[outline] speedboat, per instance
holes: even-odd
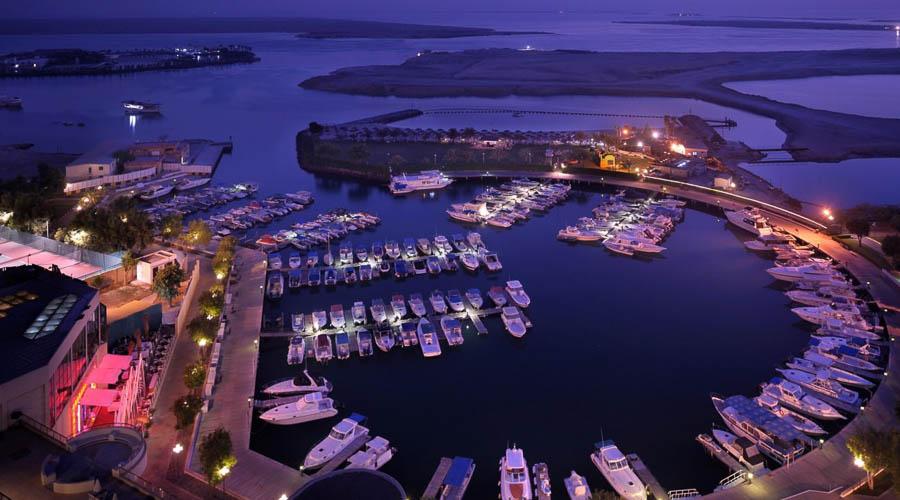
[[[595,444],[595,450],[590,456],[591,460],[607,481],[620,496],[626,499],[647,499],[645,486],[632,469],[625,456],[612,441],[608,440]]]
[[[757,404],[771,413],[781,418],[792,425],[796,429],[810,435],[825,435],[827,432],[810,419],[780,405],[778,400],[770,395],[764,393],[753,399]]]
[[[442,316],[440,320],[440,325],[449,345],[459,345],[463,343],[464,339],[462,333],[462,324],[458,319],[447,316]]]
[[[511,280],[511,281],[507,281],[505,290],[516,305],[523,308],[527,308],[530,303],[530,299],[519,280]]]
[[[812,417],[822,420],[841,420],[846,418],[838,412],[835,408],[821,400],[811,395],[806,394],[802,388],[798,385],[778,377],[773,377],[769,383],[764,383],[761,385],[763,394],[767,394],[777,399],[782,405]]]
[[[400,294],[394,294],[391,299],[391,307],[397,319],[402,319],[407,313],[407,311],[404,297]]]
[[[456,233],[451,235],[451,243],[453,248],[457,251],[461,252],[465,252],[469,249],[465,238],[462,234]]]
[[[395,344],[395,339],[391,327],[386,324],[380,324],[376,327],[375,336],[375,342],[379,349],[385,352],[390,351]]]
[[[436,313],[441,314],[445,314],[447,311],[447,305],[444,298],[443,292],[439,290],[434,290],[431,294],[429,299],[433,309]]]
[[[452,310],[457,312],[461,312],[465,310],[465,306],[463,301],[463,297],[458,289],[450,289],[447,294],[447,301],[449,305]]]
[[[479,289],[475,288],[469,288],[465,293],[465,297],[474,308],[479,309],[482,307],[484,301],[481,294]]]
[[[500,500],[530,500],[532,496],[531,482],[526,461],[522,450],[515,447],[515,444],[511,449],[507,449],[505,454],[500,461]]]
[[[548,466],[544,463],[537,463],[532,468],[535,495],[538,500],[550,500],[552,493]]]
[[[829,378],[837,381],[845,385],[864,388],[872,388],[875,384],[862,376],[831,366],[823,365],[819,365],[808,359],[795,357],[792,361],[787,362],[786,365],[790,368],[803,371],[810,373],[820,373],[824,372]]]
[[[339,304],[331,305],[330,312],[331,325],[335,328],[340,329],[345,326],[345,318],[343,306]]]
[[[296,335],[291,338],[288,349],[287,362],[290,365],[302,364],[305,357],[306,345],[304,337],[300,335]]]
[[[385,252],[388,257],[392,259],[397,259],[401,256],[401,251],[399,246],[397,242],[393,240],[388,240],[385,244]]]
[[[468,252],[463,252],[465,253],[460,254],[460,260],[464,267],[469,270],[473,271],[477,269],[479,265],[479,261],[476,255]]]
[[[371,332],[365,329],[358,329],[357,332],[357,340],[359,352],[359,357],[365,357],[373,355],[373,341]]]
[[[349,335],[343,331],[336,334],[335,339],[336,348],[337,354],[337,358],[343,360],[350,358],[350,344]]]
[[[634,252],[629,246],[617,240],[611,239],[603,242],[603,246],[609,250],[615,253],[628,256],[633,256]]]
[[[354,414],[349,417],[344,419],[333,427],[326,438],[314,446],[306,456],[303,465],[303,469],[312,469],[320,467],[327,463],[336,456],[359,437],[368,435],[369,430],[361,425],[364,418],[360,415]]]
[[[442,253],[449,253],[453,251],[452,247],[446,236],[440,234],[435,236],[434,241],[434,247]]]
[[[281,271],[276,271],[271,273],[270,272],[267,282],[266,296],[270,300],[280,300],[284,291],[284,277]]]
[[[502,265],[496,253],[488,252],[482,254],[481,259],[485,266],[489,271],[494,272],[502,270]]]
[[[302,332],[305,328],[305,315],[301,313],[292,313],[291,316],[291,322],[292,330],[296,333]]]
[[[386,321],[387,317],[384,303],[381,298],[372,299],[370,309],[373,320],[377,323],[381,323]]]
[[[469,232],[466,236],[466,240],[469,246],[476,250],[480,248],[485,248],[485,245],[479,233],[475,232]]]
[[[526,326],[517,307],[508,306],[502,308],[501,318],[507,331],[513,336],[517,338],[523,337],[526,332]]]
[[[418,256],[417,250],[415,244],[415,240],[411,238],[404,238],[403,243],[404,255],[409,258],[414,258]]]
[[[416,241],[416,245],[418,249],[422,254],[427,256],[432,254],[431,241],[427,238],[418,238]]]
[[[419,320],[417,328],[417,335],[422,352],[425,357],[433,357],[441,355],[441,350],[438,337],[433,324],[426,319],[423,318]]]
[[[376,470],[380,468],[392,458],[395,451],[390,445],[389,440],[379,436],[366,443],[365,448],[357,452],[348,459],[346,469],[363,469]]]
[[[777,266],[767,269],[768,273],[777,280],[792,282],[797,282],[801,281],[819,283],[823,283],[830,282],[840,275],[830,264],[818,264],[814,263],[800,266]]]
[[[320,376],[317,380],[309,374],[307,370],[304,370],[302,375],[295,377],[277,380],[265,387],[262,392],[267,395],[274,396],[286,396],[294,394],[299,394],[311,392],[318,392],[329,393],[332,389],[332,385],[324,378]]]
[[[368,259],[368,252],[365,246],[360,246],[356,248],[355,252],[356,258],[357,258],[359,262],[366,262]]]
[[[585,477],[578,474],[573,470],[572,470],[569,477],[565,478],[564,481],[568,495],[571,500],[591,500],[592,494]]]
[[[427,311],[421,294],[417,293],[412,293],[414,294],[410,294],[409,301],[410,308],[413,314],[418,317],[422,317],[426,315]]]
[[[440,259],[436,256],[432,255],[425,258],[426,266],[427,270],[429,274],[435,275],[440,273],[442,269],[441,268]]]
[[[296,252],[291,254],[288,260],[289,266],[292,270],[298,268],[303,264],[303,260],[299,252]],[[275,269],[275,263],[270,258],[270,267]],[[279,262],[277,268],[281,268],[281,264]],[[277,260],[280,262],[280,258]]]
[[[317,361],[322,362],[331,360],[333,356],[333,351],[331,339],[327,334],[318,334],[315,339],[315,357]]]
[[[766,219],[762,216],[757,208],[748,207],[740,211],[725,210],[726,219],[732,224],[739,228],[749,232],[758,237],[764,235],[772,233],[772,228],[768,223]]]
[[[367,319],[367,314],[365,304],[361,301],[355,301],[351,309],[351,315],[355,324],[364,324]]]
[[[859,406],[860,402],[860,397],[858,393],[852,390],[846,388],[836,381],[829,378],[827,372],[811,373],[793,369],[783,369],[779,368],[778,371],[788,380],[808,390],[852,406]]]
[[[332,268],[327,268],[324,273],[324,284],[327,286],[333,286],[337,284],[337,271]]]
[[[260,419],[269,423],[280,425],[289,425],[313,421],[333,417],[338,413],[331,398],[324,397],[321,392],[313,392],[304,395],[295,402],[277,406],[266,411],[260,415]]]
[[[502,307],[507,304],[507,300],[506,295],[503,288],[499,286],[491,286],[487,294],[497,307]]]
[[[380,261],[384,258],[385,254],[385,250],[381,242],[374,242],[372,245],[372,256],[376,261]]]
[[[318,310],[320,311],[315,311],[311,314],[313,322],[313,329],[318,330],[322,328],[327,324],[328,320],[327,313],[323,310]]]
[[[765,464],[765,460],[758,448],[753,442],[745,437],[739,437],[727,431],[719,429],[712,429],[713,436],[723,449],[729,453],[751,472],[758,475],[766,469]]]

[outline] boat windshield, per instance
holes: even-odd
[[[329,434],[329,437],[339,440],[343,440],[347,437],[349,433],[347,432],[343,432],[333,428]]]
[[[609,470],[614,471],[622,469],[628,468],[628,466],[625,458],[621,458],[613,460],[607,462],[608,464]]]

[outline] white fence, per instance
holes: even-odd
[[[82,181],[67,183],[64,189],[65,194],[74,193],[99,186],[123,184],[153,178],[157,173],[157,167],[153,167],[145,169],[139,170],[123,174],[111,175]]]

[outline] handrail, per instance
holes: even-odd
[[[168,498],[177,498],[177,496],[169,493],[163,488],[155,485],[145,478],[130,471],[120,468],[115,468],[112,472],[114,477],[145,494],[153,497],[157,499]]]
[[[31,417],[23,413],[14,418],[16,421],[32,430],[32,431],[53,442],[67,450],[69,449],[68,438],[62,434]]]

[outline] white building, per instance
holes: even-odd
[[[173,251],[167,250],[160,250],[141,257],[138,261],[136,268],[136,277],[137,281],[147,284],[152,284],[155,276],[158,270],[173,262],[179,262],[184,269],[183,262],[184,258]]]

